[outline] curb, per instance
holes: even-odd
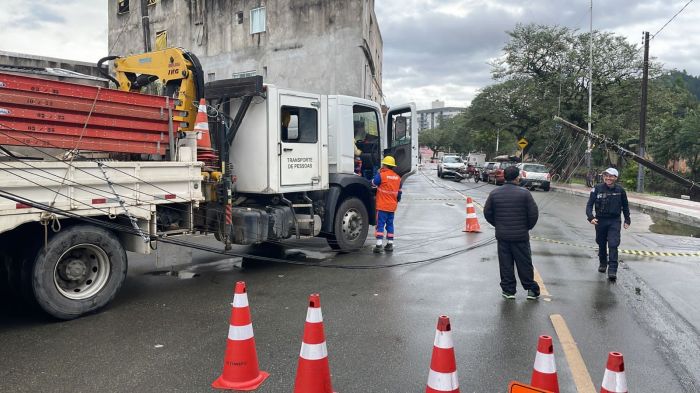
[[[665,208],[650,205],[645,202],[640,202],[629,200],[629,205],[640,209],[644,212],[648,212],[648,211],[656,213],[672,221],[683,224],[700,227],[700,218],[692,215],[676,211],[670,210],[673,207]],[[588,197],[588,193],[583,191],[575,190],[554,185],[552,185],[551,190],[556,192],[565,193],[586,198]]]

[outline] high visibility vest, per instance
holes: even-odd
[[[393,212],[396,210],[398,202],[398,195],[401,185],[401,177],[392,170],[387,168],[382,168],[380,171],[381,182],[377,189],[376,200],[376,209],[382,211]]]

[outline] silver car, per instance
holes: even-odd
[[[544,191],[550,191],[550,186],[551,176],[547,167],[541,164],[533,163],[519,163],[517,166],[520,171],[520,185],[533,190],[536,188],[540,188]]]
[[[466,167],[466,165],[460,156],[450,155],[445,155],[442,159],[438,165],[438,177],[442,178],[445,176],[454,176],[460,170],[464,170]]]

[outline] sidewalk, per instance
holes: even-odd
[[[657,213],[665,216],[671,220],[685,224],[700,227],[700,202],[638,193],[627,190],[629,204],[640,209]],[[584,185],[576,184],[552,184],[551,189],[552,191],[568,193],[588,198],[591,189]]]

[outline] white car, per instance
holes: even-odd
[[[455,176],[457,171],[466,169],[466,165],[460,156],[452,155],[445,155],[441,160],[438,165],[438,177],[442,178],[447,175],[450,176]]]
[[[544,191],[550,191],[550,186],[551,176],[547,167],[541,164],[533,163],[519,163],[517,166],[520,171],[520,185],[533,190],[536,188],[540,188]]]

